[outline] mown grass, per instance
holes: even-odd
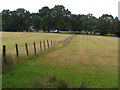
[[[28,60],[26,60],[22,63],[17,64],[13,65],[9,65],[7,69],[3,74],[3,88],[52,88],[80,88],[118,88],[118,38],[114,37],[93,36],[87,35],[76,35],[71,41],[62,47],[58,49],[54,50],[51,51],[41,55],[40,57],[35,57]]]

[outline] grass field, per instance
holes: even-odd
[[[33,32],[35,33],[31,32],[27,33],[28,32],[11,32],[13,33],[6,32],[2,32],[2,45],[6,45],[8,55],[9,54],[15,55],[15,44],[18,44],[20,54],[25,54],[25,43],[29,44],[28,45],[29,51],[31,53],[35,52],[33,50],[33,42],[36,42],[36,46],[38,51],[40,50],[39,45],[40,45],[40,41],[45,41],[49,40],[50,43],[50,40],[58,41],[63,40],[69,36],[71,35],[65,34],[67,35],[52,33],[51,34],[45,33],[37,33]],[[46,47],[47,49],[47,46]]]
[[[71,41],[61,48],[59,48],[50,52],[46,54],[44,54],[39,57],[34,57],[33,59],[25,61],[24,63],[13,65],[9,65],[7,70],[3,73],[2,80],[3,88],[29,88],[50,87],[63,87],[61,88],[70,87],[76,87],[83,88],[81,87],[94,88],[118,88],[118,38],[116,37],[93,36],[88,35],[75,35],[73,39]],[[14,38],[17,39],[12,41],[12,37],[10,38],[9,38],[9,33],[3,33],[3,44],[8,44],[11,49],[12,47],[11,42],[19,42],[20,39],[23,40],[28,38],[29,41],[33,41],[39,37],[40,41],[41,40],[53,39],[57,40],[58,38],[59,40],[63,39],[68,36],[67,35],[61,34],[45,34],[45,38],[44,38],[38,34],[33,35],[34,39],[26,34],[25,32],[24,37],[26,38],[21,38],[20,35],[19,35],[19,38]],[[22,37],[23,36],[22,32],[17,34],[22,34],[21,35]],[[25,42],[25,41],[21,42],[21,44]],[[12,36],[12,32],[10,36]],[[43,34],[40,35],[44,35],[44,32]],[[13,36],[16,37],[17,35]]]

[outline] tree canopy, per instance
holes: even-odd
[[[41,9],[38,10],[38,13],[31,13],[23,8],[19,8],[19,9],[13,11],[7,10],[3,10],[2,13],[2,26],[3,31],[15,31],[13,32],[20,31],[25,31],[27,32],[32,30],[33,31],[37,31],[41,30],[45,32],[49,32],[53,30],[57,30],[57,32],[62,31],[71,31],[74,33],[76,33],[76,31],[80,32],[83,31],[87,34],[89,32],[91,32],[91,35],[94,31],[94,33],[98,32],[102,35],[109,34],[113,34],[119,36],[120,36],[120,30],[119,32],[120,26],[120,22],[116,16],[115,19],[112,15],[104,14],[101,17],[97,18],[91,14],[90,13],[86,15],[78,14],[79,15],[74,14],[70,14],[72,13],[62,5],[55,5],[54,8],[50,8],[46,6]]]

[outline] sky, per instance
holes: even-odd
[[[38,10],[45,6],[49,6],[47,7],[52,8],[56,5],[63,5],[66,9],[70,10],[72,14],[86,14],[90,13],[94,15],[93,16],[97,17],[97,18],[103,15],[104,14],[110,14],[114,16],[114,17],[118,16],[118,3],[120,0],[0,0],[0,12],[5,9],[8,9],[12,11],[17,9],[19,8],[23,8],[31,12],[31,13],[33,12],[37,13],[35,12],[38,12]]]

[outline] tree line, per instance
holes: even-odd
[[[36,13],[31,13],[23,8],[19,8],[19,9],[13,11],[7,10],[3,10],[2,13],[2,30],[5,31],[21,32],[26,31],[26,32],[33,31],[37,31],[41,30],[45,32],[49,32],[52,31],[57,30],[57,32],[62,31],[70,31],[74,33],[79,32],[85,31],[83,32],[87,34],[88,34],[89,31],[92,34],[100,33],[100,35],[113,34],[117,36],[120,36],[120,23],[117,16],[115,19],[112,15],[104,14],[101,17],[97,18],[91,14],[83,15],[85,14],[81,14],[75,15],[77,14],[71,14],[71,12],[62,5],[55,5],[54,8],[50,8],[46,6],[41,9]]]

